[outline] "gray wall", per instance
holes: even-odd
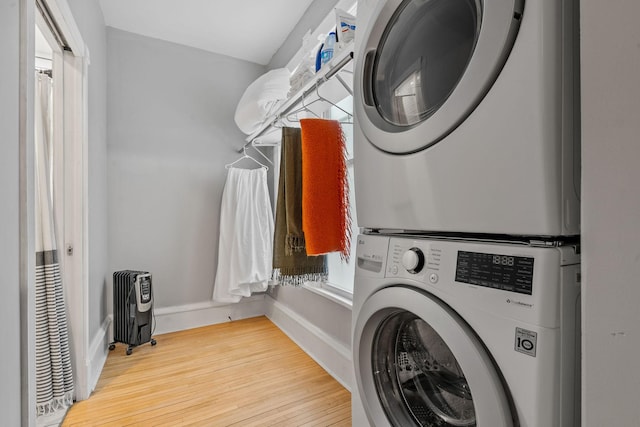
[[[638,392],[640,385],[640,309],[640,193],[638,189],[640,178],[640,30],[636,17],[640,16],[640,3],[633,1],[604,2],[597,0],[582,0],[581,36],[582,74],[582,123],[583,177],[582,190],[583,294],[583,427],[640,426],[640,410]]]
[[[244,137],[236,126],[233,117],[237,103],[248,85],[266,70],[263,66],[115,29],[108,27],[108,178],[109,198],[108,215],[110,271],[125,269],[142,269],[152,272],[156,308],[185,305],[211,300],[218,255],[220,201],[226,177],[225,165],[240,157],[237,151],[244,143]]]
[[[0,338],[4,344],[0,374],[0,409],[3,425],[14,426],[20,425],[21,415],[21,334],[28,327],[20,321],[20,218],[19,149],[20,145],[19,112],[20,77],[18,64],[20,59],[20,4],[16,1],[11,2],[3,1],[0,5],[0,50],[4,58],[0,63],[0,198],[0,254],[0,270],[2,274],[0,281]]]
[[[88,220],[88,269],[89,304],[88,311],[89,317],[88,332],[89,340],[93,340],[106,316],[106,290],[105,279],[107,275],[108,237],[107,222],[107,116],[106,112],[107,84],[106,70],[107,64],[106,29],[101,9],[97,0],[68,0],[70,8],[90,54],[90,64],[88,70]]]

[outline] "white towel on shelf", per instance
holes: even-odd
[[[214,284],[213,301],[231,303],[239,302],[241,298],[250,296],[252,292],[265,291],[271,276],[274,224],[267,183],[267,172],[266,168],[252,169],[229,168],[222,198],[220,222],[220,234],[217,271]]]
[[[236,108],[234,119],[239,129],[248,135],[259,129],[261,125],[287,98],[290,88],[290,72],[286,67],[269,71],[255,80],[254,82],[249,85],[243,94]]]

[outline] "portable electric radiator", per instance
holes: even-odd
[[[152,278],[150,273],[142,271],[125,270],[113,273],[113,294],[114,338],[108,349],[113,350],[116,342],[127,344],[126,354],[130,355],[134,347],[149,342],[154,346],[157,342],[152,338],[153,316],[153,303]]]

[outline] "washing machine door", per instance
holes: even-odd
[[[494,363],[480,340],[461,317],[436,298],[425,292],[401,286],[393,286],[377,292],[367,299],[359,312],[354,331],[353,354],[358,388],[369,419],[374,426],[481,426],[500,427],[513,426],[514,422],[508,396]]]
[[[493,85],[511,50],[520,24],[524,0],[390,0],[380,2],[371,20],[358,51],[356,66],[356,111],[357,121],[368,140],[382,150],[393,153],[411,153],[427,148],[448,135],[468,117]]]

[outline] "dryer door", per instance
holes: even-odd
[[[356,110],[359,124],[370,142],[382,150],[394,153],[411,153],[428,147],[439,141],[456,128],[475,108],[495,81],[511,49],[519,26],[524,0],[390,0],[379,4],[358,53],[356,76]]]
[[[505,427],[514,425],[509,399],[497,370],[486,349],[464,320],[439,300],[425,292],[401,286],[393,286],[375,293],[362,305],[354,330],[353,354],[358,387],[368,418],[374,426],[480,426]]]

